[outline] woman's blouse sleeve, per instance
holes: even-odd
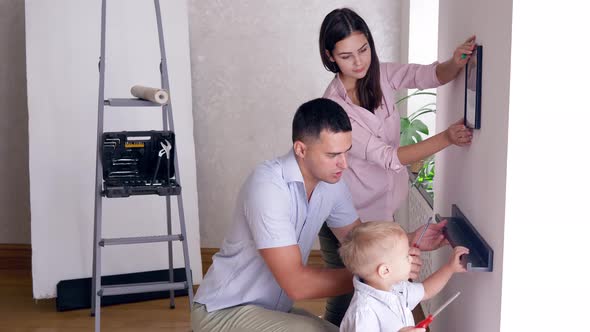
[[[353,155],[374,163],[385,169],[396,171],[396,172],[400,170],[404,167],[398,159],[398,149],[386,143],[379,137],[375,135],[352,119],[351,120],[353,142],[351,152]]]
[[[436,67],[439,62],[435,62],[429,65],[411,64],[387,63],[381,63],[381,69],[392,89],[396,90],[409,88],[412,89],[416,88],[421,89],[435,88],[441,85],[436,74]]]

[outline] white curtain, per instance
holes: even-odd
[[[31,239],[33,254],[33,289],[35,298],[46,298],[56,296],[56,283],[66,279],[92,277],[92,263],[95,160],[101,4],[100,0],[30,1],[26,1],[26,44],[30,150]],[[201,269],[192,109],[187,10],[185,1],[163,0],[161,4],[170,80],[170,92],[176,128],[177,150],[182,183],[189,249],[194,282],[201,281]],[[133,84],[160,87],[158,40],[153,2],[142,0],[107,1],[107,41],[105,97],[131,97],[129,90]],[[142,196],[125,199],[103,199],[103,237],[158,235],[166,234],[165,199],[157,196]],[[103,275],[109,275],[167,268],[167,245],[163,243],[108,247],[103,250]],[[161,130],[161,111],[157,108],[131,109],[113,109],[105,108],[105,131],[134,130]],[[176,199],[172,198],[173,232],[179,233]],[[175,242],[175,267],[183,266],[181,244]]]

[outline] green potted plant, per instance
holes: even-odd
[[[436,103],[432,102],[422,106],[408,116],[400,118],[400,146],[404,146],[417,143],[422,141],[425,135],[429,135],[429,130],[422,120],[419,119],[422,115],[430,113],[436,113]],[[423,160],[412,164],[410,167],[411,172],[415,174],[415,178],[412,182],[412,186],[419,186],[423,188],[429,196],[433,199],[434,194],[433,189],[433,181],[435,173],[435,160],[433,155]],[[436,96],[436,93],[417,90],[412,93],[398,100],[395,105],[398,105],[402,102],[406,101],[410,98],[419,95],[425,95]]]
[[[421,186],[431,198],[434,198],[433,183],[435,172],[435,160],[434,156],[431,156],[426,159],[416,175],[415,179],[412,183],[413,186]]]

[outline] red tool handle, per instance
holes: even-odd
[[[432,314],[430,315],[428,315],[423,321],[419,322],[416,326],[418,328],[427,328],[434,318]]]

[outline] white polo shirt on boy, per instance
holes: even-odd
[[[359,280],[358,276],[354,276],[353,282],[355,290],[353,298],[340,326],[340,332],[367,331],[375,332],[384,331],[399,331],[401,328],[415,325],[411,310],[418,305],[424,296],[424,288],[422,283],[413,283],[405,281],[399,283],[393,286],[392,290],[388,292],[376,289],[366,284]]]

